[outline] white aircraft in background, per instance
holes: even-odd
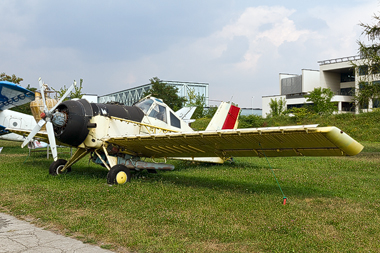
[[[32,131],[9,127],[9,131],[21,134],[29,134],[23,143],[22,147],[36,137],[48,139],[54,160],[49,169],[50,175],[57,175],[71,170],[71,166],[90,153],[92,162],[103,165],[108,171],[107,178],[108,184],[122,184],[131,180],[131,171],[147,170],[174,170],[174,165],[155,162],[155,158],[171,159],[171,158],[222,163],[232,157],[336,156],[357,155],[364,147],[339,129],[335,127],[318,127],[314,125],[302,126],[236,129],[240,108],[227,103],[222,102],[205,131],[195,131],[159,98],[147,96],[132,106],[127,106],[111,104],[90,103],[85,99],[62,101],[68,94],[67,92],[55,106],[49,109],[43,97],[44,108],[38,123]],[[78,148],[68,161],[58,158],[56,149],[57,144]],[[40,82],[41,94],[44,94],[44,85]],[[46,124],[46,131],[40,129]],[[150,163],[145,158],[152,158]],[[74,83],[68,91],[74,88]]]
[[[19,106],[32,101],[35,99],[35,94],[31,91],[11,82],[5,81],[0,81],[0,139],[12,141],[24,142],[25,136],[9,132],[5,128],[26,129],[33,129],[37,124],[34,117],[30,115],[10,110],[8,110],[14,107]],[[34,141],[30,143],[30,148],[46,148],[48,144],[44,142],[39,142],[38,140],[34,140]]]
[[[34,93],[16,84],[10,82],[4,81],[0,81],[0,139],[15,141],[23,141],[26,139],[21,135],[15,134],[10,132],[5,129],[9,127],[23,129],[32,129],[36,126],[36,122],[33,116],[9,110],[8,109],[33,101],[35,97]]]

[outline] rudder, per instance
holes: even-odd
[[[206,129],[206,131],[211,130],[235,129],[237,128],[238,122],[238,117],[240,112],[240,108],[231,104],[224,102],[222,102],[218,108],[216,112]]]

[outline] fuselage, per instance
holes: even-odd
[[[54,127],[55,137],[62,143],[72,146],[78,146],[84,148],[98,148],[102,146],[104,137],[111,136],[124,136],[138,134],[150,134],[157,131],[172,132],[186,132],[193,131],[189,125],[177,116],[162,100],[153,97],[149,97],[132,106],[127,106],[115,104],[110,104],[90,103],[85,99],[65,101],[58,106],[56,111],[53,115],[52,120]]]
[[[0,111],[0,139],[8,140],[13,141],[23,141],[24,137],[20,135],[6,131],[5,128],[28,129],[33,129],[37,123],[32,115],[25,114],[10,110],[2,110],[4,111]]]

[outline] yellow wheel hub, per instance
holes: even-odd
[[[117,184],[123,184],[127,182],[127,174],[123,171],[119,171],[121,172],[118,172],[116,176],[116,180]]]

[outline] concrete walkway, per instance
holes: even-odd
[[[19,220],[12,216],[0,212],[0,253],[68,253],[102,253],[111,252],[111,251],[103,249],[97,246],[90,245],[74,239],[55,234],[55,233],[39,228],[25,221]]]

